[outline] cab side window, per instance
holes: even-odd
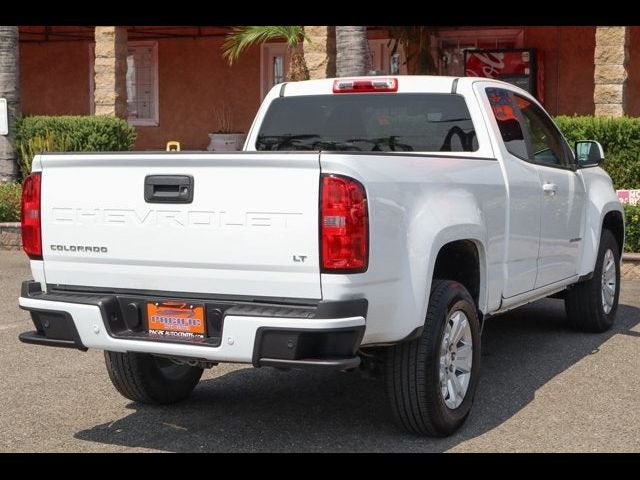
[[[571,168],[572,159],[569,155],[569,150],[560,134],[553,123],[541,108],[527,99],[508,90],[497,88],[487,88],[486,92],[506,148],[512,155],[535,164],[563,168]]]
[[[562,137],[555,127],[552,122],[540,107],[526,99],[516,94],[513,94],[525,123],[525,128],[530,138],[531,145],[530,160],[537,164],[565,168],[569,168],[571,164],[563,145],[563,141]]]

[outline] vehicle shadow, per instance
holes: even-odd
[[[543,300],[505,315],[488,320],[483,334],[482,375],[473,410],[466,424],[453,436],[443,439],[422,438],[405,433],[394,426],[386,403],[384,382],[358,373],[283,371],[268,368],[234,370],[213,379],[203,380],[188,400],[171,407],[159,407],[130,403],[133,413],[112,423],[98,425],[76,433],[75,438],[95,442],[132,447],[141,447],[173,452],[244,451],[384,451],[413,451],[420,452],[445,451],[466,440],[479,436],[506,421],[533,400],[536,390],[586,356],[597,354],[600,345],[616,334],[640,335],[631,329],[640,323],[640,309],[627,305],[620,305],[616,325],[611,331],[601,334],[576,333],[565,326],[564,302],[557,300]]]

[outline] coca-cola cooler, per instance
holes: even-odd
[[[465,75],[498,79],[514,84],[532,94],[543,104],[544,99],[543,64],[541,53],[534,48],[526,49],[486,49],[464,50]]]

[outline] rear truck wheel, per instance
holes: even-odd
[[[185,399],[193,390],[198,383],[203,371],[201,367],[175,363],[170,359],[149,354],[132,352],[124,353],[105,351],[105,361],[108,373],[112,383],[121,395],[133,401],[149,404],[169,404]]]
[[[470,411],[478,381],[480,362],[480,331],[476,305],[465,287],[458,282],[446,280],[434,280],[423,332],[419,338],[399,344],[389,348],[385,371],[387,392],[396,423],[408,431],[416,434],[442,437],[454,433],[464,422]]]
[[[589,332],[603,332],[610,329],[613,325],[617,311],[620,289],[620,253],[617,241],[609,230],[603,229],[600,240],[599,248],[593,275],[591,279],[575,285],[568,290],[565,299],[565,307],[569,324],[579,330]]]

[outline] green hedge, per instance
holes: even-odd
[[[619,118],[609,118],[585,116],[559,116],[554,119],[572,147],[576,140],[596,140],[602,144],[605,154],[605,160],[604,167],[613,180],[616,189],[640,189],[640,118],[623,117]]]
[[[630,252],[640,252],[640,204],[634,206],[628,205],[624,205],[626,225],[626,230],[625,251]]]
[[[20,184],[14,183],[6,183],[4,184],[0,184],[0,223],[5,222],[20,222],[21,200],[21,196],[22,188]]]
[[[15,146],[17,152],[20,172],[22,179],[30,173],[33,156],[41,152],[56,151],[92,152],[97,151],[128,151],[133,149],[136,136],[135,129],[124,121],[115,117],[99,116],[32,116],[18,119]]]

